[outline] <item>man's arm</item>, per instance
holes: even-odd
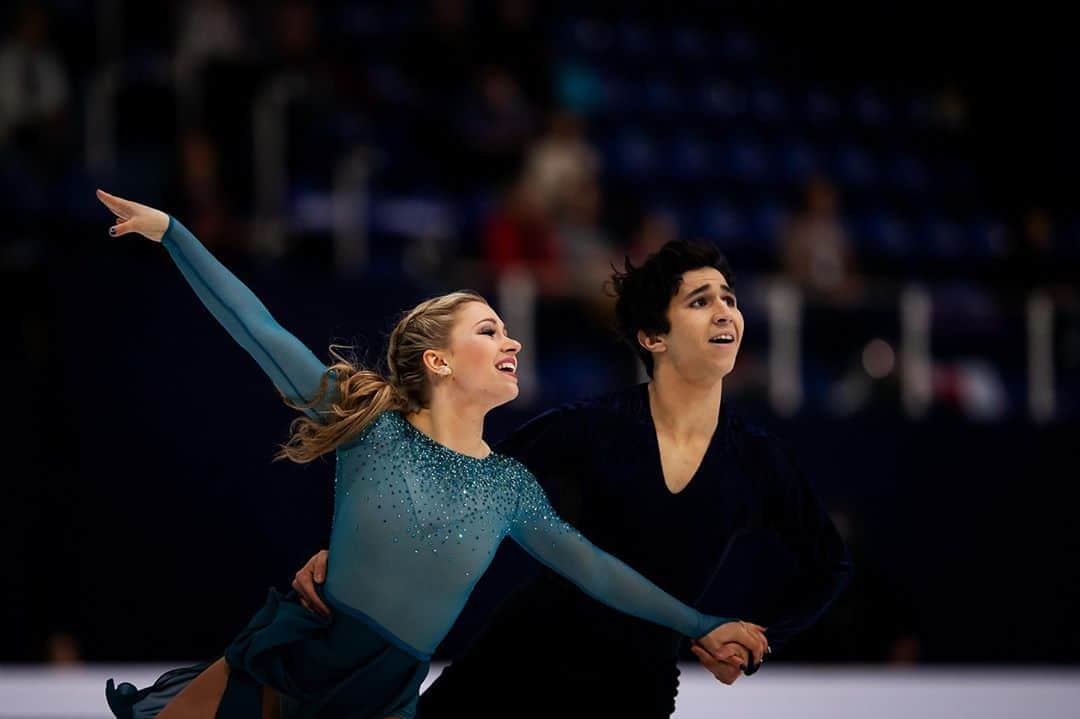
[[[590,433],[588,410],[579,403],[572,403],[543,412],[520,426],[495,446],[495,451],[519,460],[530,470],[558,511],[572,521],[576,520],[576,501],[580,491],[581,471],[588,453]]]
[[[799,576],[785,594],[785,599],[768,625],[770,644],[774,650],[811,625],[821,617],[847,584],[852,571],[850,556],[844,543],[807,477],[787,445],[771,437],[754,439],[764,444],[754,454],[764,461],[750,471],[759,472],[763,491],[760,520],[763,528],[774,530],[797,561]]]

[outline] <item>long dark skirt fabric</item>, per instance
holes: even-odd
[[[415,719],[418,691],[430,665],[392,644],[370,625],[327,600],[334,614],[326,619],[301,607],[294,591],[283,596],[272,588],[265,604],[223,653],[230,670],[228,682],[215,719],[260,719],[262,686],[270,686],[281,695],[282,715],[291,719],[371,718],[396,717]],[[106,685],[106,699],[117,719],[154,719],[166,705],[212,662],[166,672],[151,686],[141,690],[126,682],[116,686],[111,678]]]

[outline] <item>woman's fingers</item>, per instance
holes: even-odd
[[[97,198],[115,214],[122,219],[129,219],[134,213],[134,209],[129,201],[123,199],[110,194],[100,189],[96,190]]]
[[[323,549],[319,551],[309,562],[316,582],[321,583],[324,581],[328,560],[328,550]]]
[[[118,237],[132,232],[136,232],[135,223],[133,220],[126,220],[122,221],[118,219],[116,223],[108,230],[109,235],[113,237]]]
[[[100,189],[96,189],[96,196],[117,218],[115,225],[108,232],[110,236],[117,237],[131,233],[137,233],[157,242],[161,242],[170,222],[169,216],[163,212],[154,208],[117,197]]]
[[[722,664],[718,659],[701,647],[697,645],[691,645],[691,651],[707,669],[715,674],[720,668]]]
[[[294,575],[292,586],[299,596],[302,602],[306,602],[305,606],[326,618],[330,616],[330,610],[322,600],[315,587],[315,578],[309,567],[306,565]]]

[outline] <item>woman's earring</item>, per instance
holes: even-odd
[[[439,374],[445,376],[451,374],[452,370],[449,366],[444,366],[439,369]]]

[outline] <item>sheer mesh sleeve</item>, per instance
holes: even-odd
[[[622,612],[668,627],[688,637],[699,638],[732,619],[703,614],[674,598],[624,563],[596,547],[555,513],[542,489],[533,476],[522,467],[514,480],[517,504],[510,528],[509,535],[536,559],[568,579],[592,597]]]
[[[329,383],[326,394],[317,407],[303,411],[311,418],[320,420],[320,412],[328,408],[333,392],[332,377],[327,368],[300,340],[280,326],[256,295],[223,265],[175,218],[171,218],[162,242],[185,278],[208,309],[230,334],[254,359],[286,398],[297,404],[308,404],[318,395],[324,375]]]

